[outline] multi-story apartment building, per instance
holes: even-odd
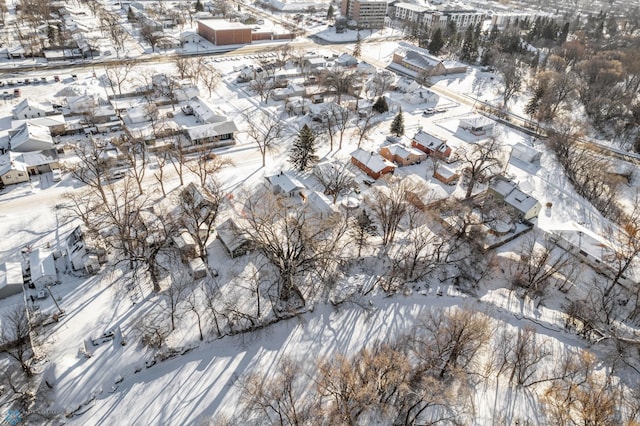
[[[379,29],[384,27],[385,19],[387,11],[387,0],[342,0],[341,7],[341,13],[348,18],[357,22],[358,28],[365,29]]]
[[[485,17],[484,12],[473,9],[449,9],[442,7],[430,7],[401,2],[389,4],[389,15],[391,19],[406,22],[424,24],[431,28],[444,27],[453,22],[458,30],[464,30],[469,26],[473,26],[484,21]]]

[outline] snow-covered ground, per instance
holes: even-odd
[[[374,341],[391,339],[410,329],[418,315],[431,309],[465,306],[516,327],[532,325],[555,350],[555,357],[575,347],[587,347],[587,342],[564,330],[561,296],[538,308],[511,293],[503,274],[498,273],[484,284],[478,301],[443,284],[443,297],[433,289],[389,297],[375,293],[358,304],[346,304],[338,308],[321,303],[300,317],[280,322],[258,332],[214,339],[210,333],[203,343],[198,341],[194,319],[186,314],[174,340],[175,345],[195,350],[148,367],[144,366],[154,355],[132,339],[123,347],[119,338],[93,347],[91,339],[111,329],[132,337],[139,316],[151,309],[154,298],[145,282],[132,296],[126,276],[113,267],[94,277],[82,278],[67,274],[62,267],[58,275],[62,283],[51,288],[55,298],[66,313],[59,323],[49,326],[41,344],[47,356],[36,368],[53,386],[49,408],[62,414],[76,411],[77,416],[66,419],[69,424],[195,424],[222,414],[233,415],[238,406],[239,389],[233,383],[246,372],[268,370],[285,356],[310,360],[340,352],[351,353]],[[57,184],[44,174],[32,183],[6,188],[0,195],[0,262],[22,260],[21,248],[49,247],[62,249],[61,243],[76,223],[68,222],[55,206],[63,201],[63,193],[82,186],[68,174]],[[222,75],[222,80],[210,97],[205,89],[202,94],[222,109],[240,128],[237,145],[218,152],[234,161],[221,175],[225,190],[232,193],[238,188],[259,185],[264,176],[287,169],[288,138],[268,159],[267,168],[261,168],[261,157],[246,135],[245,114],[259,110],[275,113],[281,102],[261,103],[245,84],[237,84],[234,68],[250,59],[210,62]],[[554,207],[537,218],[537,226],[546,231],[569,221],[591,224],[596,232],[604,231],[606,222],[597,211],[574,192],[552,156],[540,141],[500,125],[496,129],[508,155],[511,146],[521,141],[544,152],[539,165],[507,164],[505,173],[519,183],[521,188],[544,204],[551,201]],[[427,118],[420,114],[427,104],[410,104],[398,93],[388,95],[404,111],[407,137],[422,127],[445,137],[459,148],[475,142],[457,129],[459,118],[471,112],[471,107],[440,96],[435,106],[447,108],[447,112]],[[507,424],[518,418],[531,418],[532,408],[523,394],[511,394],[509,389],[499,387],[476,393],[477,425],[486,424],[508,412]],[[435,85],[490,103],[500,97],[500,84],[493,74],[473,68],[466,75],[435,79]],[[65,75],[60,83],[24,87],[23,96],[46,100],[71,85],[78,94],[96,93],[104,97],[110,90],[99,80],[104,71],[97,67],[95,77],[89,72],[79,73],[77,82]],[[325,140],[320,148],[319,157],[346,160],[357,145],[352,128],[346,132],[343,150],[330,150]],[[363,148],[375,150],[385,141],[393,113],[386,114],[363,143]],[[363,53],[374,62],[389,62],[395,46],[394,42],[369,43]],[[210,256],[223,276],[241,267],[213,243]],[[427,178],[431,175],[425,163],[397,170],[398,177],[414,173]],[[144,72],[174,72],[174,64],[166,63],[142,66]],[[288,131],[298,130],[309,118],[287,117]],[[22,295],[0,300],[0,309],[22,302]],[[0,104],[0,116],[9,115],[17,100]],[[40,302],[42,311],[52,312],[56,309],[50,297]],[[518,252],[517,240],[501,248],[500,253]],[[177,178],[169,172],[168,189],[178,187]],[[92,356],[87,358],[79,352],[84,344]],[[352,50],[352,45],[345,45],[340,51]],[[34,75],[54,75],[49,70]],[[314,181],[308,176],[303,176],[305,183]],[[377,271],[363,271],[374,276]]]

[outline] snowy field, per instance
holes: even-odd
[[[532,326],[553,351],[556,360],[571,349],[591,347],[587,341],[565,330],[565,317],[560,311],[570,298],[584,295],[584,286],[567,295],[556,292],[540,307],[506,289],[511,286],[505,273],[497,268],[482,284],[477,300],[454,289],[448,282],[438,285],[436,277],[403,294],[390,296],[377,291],[336,308],[322,301],[303,314],[257,331],[218,339],[211,333],[199,342],[194,316],[186,313],[169,344],[185,353],[164,361],[152,362],[154,353],[135,342],[136,321],[158,302],[147,281],[132,283],[119,267],[111,267],[90,278],[71,275],[60,268],[61,284],[52,287],[53,296],[67,314],[59,322],[48,327],[39,344],[47,355],[35,368],[45,380],[54,384],[45,409],[69,415],[65,423],[79,425],[215,424],[218,416],[238,416],[240,389],[234,384],[248,372],[264,372],[266,378],[280,359],[311,360],[340,353],[353,354],[370,342],[391,340],[410,330],[418,316],[433,309],[448,309],[461,306],[486,314],[492,321],[514,327]],[[68,173],[56,184],[47,173],[26,184],[10,187],[0,192],[0,262],[23,260],[22,247],[62,249],[63,240],[78,222],[69,222],[57,208],[66,192],[80,189],[82,185]],[[259,62],[247,59],[209,61],[221,73],[221,82],[210,95],[204,88],[200,94],[238,123],[237,145],[216,152],[234,163],[219,175],[226,193],[237,196],[242,189],[259,187],[266,176],[290,169],[286,155],[293,138],[287,136],[267,158],[267,166],[262,168],[260,154],[247,135],[246,117],[258,112],[280,114],[284,103],[271,100],[265,104],[246,84],[237,83],[239,65]],[[496,131],[507,157],[512,146],[520,142],[543,152],[539,165],[508,162],[503,171],[543,205],[552,201],[553,207],[540,213],[535,225],[542,230],[555,229],[570,221],[590,224],[595,232],[603,232],[611,225],[590,204],[575,194],[554,158],[542,142],[498,124]],[[468,148],[482,139],[458,129],[459,120],[471,112],[472,108],[441,95],[435,103],[414,104],[396,92],[388,94],[393,110],[382,116],[361,147],[376,151],[385,141],[390,124],[399,107],[404,111],[406,136],[410,137],[421,128],[447,139],[454,148]],[[539,407],[526,391],[490,382],[474,394],[475,424],[484,426],[502,418],[506,425],[529,420],[534,424]],[[95,71],[78,73],[76,80],[60,71],[62,82],[36,86],[24,86],[23,96],[43,101],[54,101],[59,93],[96,94],[105,98],[111,91],[101,78],[105,71],[98,66]],[[495,75],[472,68],[466,75],[435,79],[435,86],[490,103],[500,99],[500,83]],[[232,282],[235,273],[248,265],[228,257],[217,241],[210,243],[210,261],[220,273],[220,281]],[[358,147],[354,128],[346,130],[343,148],[331,150],[324,140],[318,152],[320,158],[348,161],[350,153]],[[389,64],[396,42],[371,43],[364,53],[374,64]],[[397,170],[400,177],[415,173],[450,193],[463,189],[442,185],[432,177],[429,161]],[[295,134],[311,118],[281,114],[289,135]],[[148,76],[153,72],[176,73],[172,63],[160,63],[136,68],[138,75]],[[110,329],[118,330],[116,339],[94,346],[91,339]],[[518,254],[520,244],[517,240],[498,249],[498,256]],[[0,104],[0,117],[9,116],[18,99]],[[427,118],[421,114],[426,107],[444,107],[447,112]],[[329,50],[317,49],[316,54],[351,52],[352,43]],[[41,311],[52,313],[56,308],[51,297],[39,302]],[[22,296],[18,295],[0,301],[0,309],[21,303]],[[169,172],[168,193],[180,185],[175,173]],[[299,177],[308,186],[319,186],[308,173]],[[31,75],[51,77],[59,72],[41,71]],[[554,359],[547,359],[539,368],[551,369]],[[157,189],[150,173],[145,182],[151,188]],[[360,272],[375,276],[381,271],[372,269]],[[607,354],[608,348],[594,347],[597,352]],[[515,103],[516,115],[523,102],[519,99]],[[80,352],[84,346],[92,357],[88,358]],[[139,80],[132,78],[128,84],[133,88]],[[349,41],[349,32],[339,42]],[[69,153],[62,161],[73,161]],[[121,346],[122,338],[130,342]]]

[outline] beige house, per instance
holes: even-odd
[[[381,155],[388,160],[393,162],[401,166],[406,166],[420,163],[427,158],[427,154],[414,148],[407,147],[399,143],[389,145],[385,146],[380,149],[380,155]]]

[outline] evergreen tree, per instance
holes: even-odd
[[[491,46],[497,39],[500,35],[500,32],[498,27],[496,26],[498,25],[494,25],[491,29],[488,37],[488,41]]]
[[[332,4],[330,4],[328,9],[327,12],[326,19],[329,20],[333,20],[334,14],[334,9]]]
[[[135,21],[136,18],[134,13],[131,7],[128,8],[127,17],[128,21]]]
[[[304,171],[310,167],[318,161],[316,153],[315,133],[306,123],[299,132],[291,150],[289,161],[298,171]]]
[[[356,42],[354,48],[352,55],[357,58],[361,56],[361,52],[362,44],[361,37],[359,32],[358,30]]]
[[[367,241],[368,237],[376,234],[376,226],[371,218],[364,209],[355,217],[354,227],[351,234],[355,241],[358,247],[358,257],[360,257],[362,248]]]
[[[460,60],[467,62],[474,62],[477,58],[477,47],[474,41],[474,30],[472,26],[468,26],[466,30],[460,53]]]
[[[534,90],[533,95],[526,105],[524,110],[526,114],[532,117],[537,113],[540,104],[545,92],[545,88],[542,84],[538,84]]]
[[[561,44],[565,42],[566,42],[569,32],[570,25],[569,22],[566,22],[563,26],[561,31],[558,37],[558,42]]]
[[[405,130],[404,127],[404,119],[402,110],[401,107],[398,113],[394,118],[391,124],[390,128],[391,134],[392,132],[395,136],[399,137],[403,135]]]
[[[434,55],[438,55],[445,44],[441,28],[437,28],[434,33],[429,43],[428,48],[429,52]]]
[[[197,0],[195,6],[195,10],[196,12],[200,12],[204,11],[204,7],[200,0]]]
[[[388,104],[385,97],[384,96],[380,96],[376,101],[372,107],[373,110],[379,113],[383,113],[388,111],[389,109]]]

